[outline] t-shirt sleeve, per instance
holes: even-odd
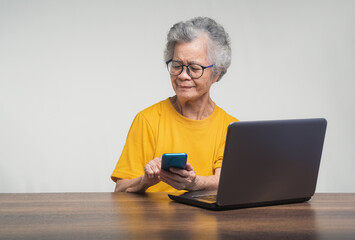
[[[214,161],[213,166],[213,174],[215,174],[215,170],[218,168],[221,168],[222,166],[223,157],[224,153],[225,143],[225,136],[226,136],[224,133],[224,138],[221,139],[223,139],[220,144],[220,148],[219,146],[217,153],[217,156]]]
[[[126,142],[123,149],[122,153],[112,174],[111,178],[115,183],[118,178],[127,179],[131,179],[136,178],[144,174],[144,167],[146,163],[153,159],[154,153],[155,138],[151,126],[142,113],[138,113],[133,122],[127,136]]]
[[[229,124],[233,122],[238,122],[239,120],[233,117],[229,117],[229,118],[225,123],[225,125],[223,133],[219,147],[217,151],[217,154],[213,164],[213,173],[215,173],[215,171],[217,168],[221,168],[222,166],[223,157],[224,153],[225,143],[227,131]]]

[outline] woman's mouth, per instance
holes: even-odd
[[[194,87],[192,86],[178,86],[179,88],[184,89],[190,89]]]

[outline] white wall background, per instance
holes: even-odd
[[[328,119],[328,128],[317,188],[317,192],[355,192],[355,109],[355,1],[335,0],[302,0],[286,1],[282,0],[206,1],[164,1],[78,1],[0,0],[0,192],[37,192],[112,191],[114,187],[110,177],[124,144],[127,132],[136,113],[154,103],[173,95],[168,74],[162,59],[167,31],[175,22],[198,16],[209,16],[224,25],[232,40],[233,57],[231,69],[221,81],[213,86],[212,96],[216,103],[228,112],[241,120],[277,119],[323,117]]]

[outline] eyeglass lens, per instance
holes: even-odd
[[[204,71],[202,67],[202,66],[195,64],[191,64],[187,66],[186,65],[188,75],[193,78],[198,78],[202,76]],[[181,74],[183,70],[183,66],[181,63],[174,61],[172,61],[168,63],[168,69],[171,75],[172,75],[176,76]]]

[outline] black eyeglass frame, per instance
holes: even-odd
[[[187,74],[193,79],[197,79],[202,77],[204,73],[204,70],[210,68],[214,66],[214,64],[207,66],[203,66],[199,64],[193,63],[194,64],[185,65],[178,61],[176,61],[172,59],[171,59],[167,61],[166,62],[167,67],[169,74],[170,74],[174,76],[179,76],[183,71],[185,66],[186,68]],[[189,66],[192,65],[197,65],[201,67],[202,68],[202,72],[201,76],[197,77],[192,77],[190,74],[190,70]],[[169,66],[168,66],[170,62],[174,62],[180,64],[182,66],[181,70],[179,74],[172,74],[169,70]]]

